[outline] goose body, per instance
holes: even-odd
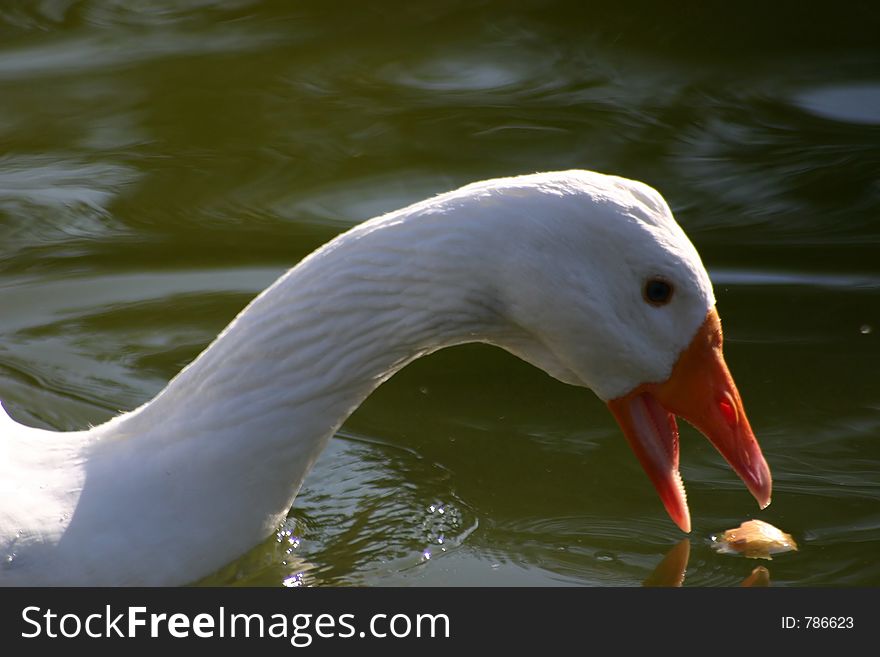
[[[414,359],[447,346],[476,341],[498,345],[567,383],[589,388],[608,403],[674,520],[686,531],[690,525],[678,471],[677,414],[693,422],[719,448],[761,504],[769,503],[770,476],[721,355],[721,339],[711,284],[696,251],[657,192],[640,182],[584,171],[567,171],[481,181],[360,224],[311,254],[254,299],[208,347],[152,400],[99,426],[76,432],[54,432],[22,426],[0,410],[0,585],[178,585],[206,576],[239,556],[276,530],[287,514],[307,472],[338,427],[376,387]]]

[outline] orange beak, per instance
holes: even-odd
[[[608,405],[621,427],[636,455],[657,490],[670,517],[685,532],[690,532],[690,519],[685,492],[679,472],[679,438],[676,415],[685,419],[709,439],[744,482],[763,509],[771,500],[771,477],[769,469],[747,419],[740,397],[723,357],[721,324],[717,312],[712,308],[690,344],[680,355],[669,378],[665,382],[642,384],[624,396],[609,401]]]

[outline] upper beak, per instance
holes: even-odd
[[[664,382],[642,384],[624,396],[609,401],[608,406],[616,418],[643,467],[654,484],[669,515],[683,531],[690,532],[690,518],[684,489],[678,469],[679,455],[678,431],[675,416],[680,416],[693,425],[711,441],[741,478],[763,509],[771,502],[771,477],[769,469],[747,419],[740,397],[723,357],[721,324],[716,310],[712,308],[690,344],[680,355],[669,378]]]

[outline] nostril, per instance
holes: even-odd
[[[719,410],[726,421],[731,427],[735,427],[738,422],[737,412],[734,404],[729,394],[725,392],[723,397],[718,403]]]

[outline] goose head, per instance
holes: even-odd
[[[657,191],[646,185],[632,180],[579,171],[544,181],[539,205],[520,199],[517,212],[527,214],[526,227],[506,249],[499,268],[502,311],[519,330],[503,347],[566,383],[591,388],[608,406],[657,491],[670,517],[685,532],[690,531],[690,517],[679,469],[679,438],[676,417],[684,418],[706,436],[734,469],[763,509],[770,503],[771,477],[723,355],[722,329],[710,280],[696,250]]]

